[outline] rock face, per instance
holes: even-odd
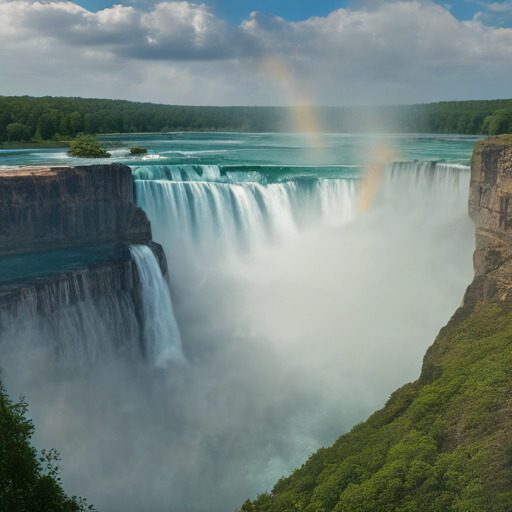
[[[146,215],[133,201],[133,177],[130,168],[123,164],[55,168],[28,167],[0,172],[0,255],[15,254],[94,244],[146,244],[151,241],[151,227]]]
[[[469,213],[476,225],[476,249],[474,255],[475,282],[471,286],[480,290],[476,293],[486,300],[496,299],[505,300],[512,290],[512,135],[486,138],[475,146],[471,163],[471,176],[469,200]]]
[[[132,261],[128,244],[147,244],[156,256],[163,274],[167,275],[167,264],[163,248],[152,241],[151,225],[144,211],[133,203],[134,179],[129,166],[114,164],[72,167],[26,167],[0,171],[0,263],[6,270],[0,273],[0,327],[13,317],[27,314],[48,315],[86,300],[91,300],[120,292],[127,292],[137,296],[140,281],[136,265]],[[30,277],[31,263],[24,263],[29,254],[35,255],[38,262],[51,259],[52,263]],[[88,246],[100,251],[105,247],[107,256],[91,261],[79,256]],[[70,269],[63,265],[64,253],[78,247],[77,263]],[[18,271],[14,277],[7,266],[14,260],[19,259],[23,278]]]

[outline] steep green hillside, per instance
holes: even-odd
[[[270,494],[262,494],[253,502],[247,501],[242,507],[242,512],[285,511],[388,512],[451,511],[466,512],[489,511],[512,511],[512,242],[510,199],[512,195],[512,138],[504,137],[480,143],[475,150],[472,166],[470,202],[473,217],[477,218],[477,249],[475,255],[475,279],[467,291],[463,303],[426,353],[420,378],[394,392],[385,407],[338,439],[331,448],[321,448],[299,469],[277,483]]]
[[[405,385],[393,394],[384,408],[343,436],[332,447],[321,449],[289,477],[279,481],[270,494],[262,494],[255,502],[243,504],[242,511],[326,511],[367,512],[390,511],[512,511],[512,318],[511,305],[480,304],[468,315],[463,307],[442,331],[427,355],[423,374],[417,382]]]

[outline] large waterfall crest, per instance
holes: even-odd
[[[256,182],[237,182],[213,181],[214,177],[221,178],[212,169],[216,166],[203,166],[204,180],[175,180],[166,178],[177,174],[180,167],[182,176],[184,166],[151,166],[144,170],[139,168],[135,173],[135,177],[145,177],[135,181],[137,202],[146,212],[152,223],[155,239],[162,243],[171,259],[176,251],[185,252],[194,258],[194,252],[198,247],[223,248],[224,254],[255,249],[268,243],[286,239],[295,235],[305,225],[318,220],[337,225],[341,225],[353,219],[357,210],[357,202],[355,181],[350,179],[323,179],[309,178],[264,185]],[[148,179],[151,175],[158,179]]]
[[[285,240],[296,235],[304,227],[316,221],[340,227],[356,218],[359,202],[359,184],[362,171],[349,177],[342,173],[338,178],[321,178],[299,177],[278,183],[266,183],[266,175],[261,172],[230,171],[222,175],[219,167],[214,165],[153,165],[134,168],[137,203],[145,210],[152,223],[155,239],[164,245],[168,256],[176,259],[176,251],[189,260],[196,259],[198,248],[204,248],[212,254],[220,250],[225,255],[256,249],[272,242]],[[467,193],[469,182],[469,167],[435,162],[391,162],[383,171],[379,201],[404,201],[426,193],[435,200],[448,195],[458,200]]]

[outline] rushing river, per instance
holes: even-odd
[[[382,406],[395,388],[418,377],[424,352],[456,309],[472,276],[473,226],[467,215],[469,160],[477,137],[398,135],[324,135],[314,144],[308,136],[287,134],[189,133],[177,134],[108,136],[101,139],[113,148],[111,160],[129,165],[135,177],[136,200],[151,220],[154,240],[163,245],[169,265],[170,294],[148,249],[131,248],[139,269],[144,269],[145,334],[152,367],[118,358],[98,360],[86,372],[57,368],[39,343],[35,352],[21,340],[2,352],[2,377],[10,393],[25,393],[35,422],[37,446],[57,446],[63,457],[63,481],[67,492],[84,494],[102,511],[232,511],[257,493],[270,489],[278,479],[303,463],[311,452],[328,444]],[[69,343],[96,338],[95,327],[115,336],[130,336],[131,304],[120,301],[94,311],[75,306],[76,312],[89,320],[83,333],[68,311],[50,324],[53,337],[61,325],[78,332]],[[0,150],[0,167],[19,165],[69,165],[90,163],[68,157],[64,150]],[[146,147],[149,154],[130,158],[128,147]],[[374,167],[382,153],[390,156],[380,170]],[[162,370],[162,356],[178,362]],[[367,208],[360,207],[369,190],[373,191]]]

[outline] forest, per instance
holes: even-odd
[[[294,119],[294,109],[289,107],[218,107],[178,106],[117,100],[51,97],[14,97],[0,96],[0,142],[31,142],[68,140],[80,133],[90,134],[189,131],[285,132],[298,130]],[[495,135],[512,132],[512,99],[502,100],[458,101],[411,105],[353,107],[315,107],[314,113],[321,131],[335,133],[381,132],[400,133],[472,134]]]

